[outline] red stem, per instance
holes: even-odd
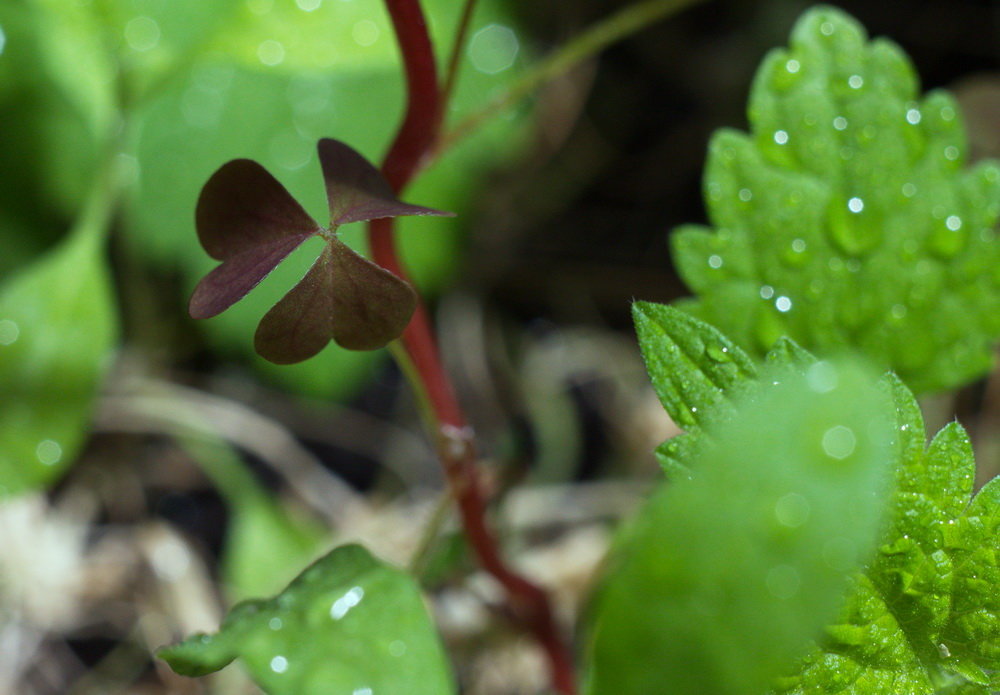
[[[498,580],[507,593],[509,610],[538,640],[547,654],[554,689],[564,695],[573,695],[576,691],[572,660],[557,628],[548,597],[543,590],[509,568],[501,557],[496,537],[486,522],[486,496],[477,470],[474,442],[450,381],[442,366],[426,308],[420,299],[414,315],[402,337],[402,342],[422,383],[438,423],[438,451],[450,486],[457,501],[465,533],[482,567]],[[395,191],[400,193],[418,172],[430,153],[439,134],[444,106],[432,46],[419,0],[386,0],[404,61],[407,84],[407,110],[402,124],[382,166],[382,172]],[[396,251],[393,219],[380,219],[369,223],[369,243],[374,261],[406,281],[408,277]]]

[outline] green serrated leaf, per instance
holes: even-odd
[[[720,327],[759,357],[785,334],[821,357],[852,349],[893,370],[917,393],[954,388],[986,373],[992,362],[992,347],[1000,333],[1000,249],[994,228],[1000,215],[1000,165],[995,161],[964,168],[966,141],[956,103],[947,93],[933,92],[920,101],[915,73],[900,48],[884,38],[868,41],[862,26],[839,10],[822,6],[806,13],[793,30],[789,48],[771,51],[759,69],[749,98],[750,133],[721,130],[711,142],[704,184],[706,204],[714,230],[686,227],[676,231],[671,242],[679,272],[698,297],[691,313]]]
[[[929,695],[939,693],[987,693],[996,688],[987,674],[1000,670],[1000,477],[991,481],[969,502],[974,476],[973,454],[967,435],[958,423],[949,424],[927,446],[922,415],[913,393],[891,372],[879,384],[892,403],[890,412],[894,434],[887,460],[897,479],[888,522],[874,560],[852,578],[847,601],[838,619],[826,629],[820,645],[804,658],[797,672],[776,680],[775,691],[797,695]],[[698,453],[715,430],[726,433],[726,418],[734,418],[732,400],[755,389],[752,373],[714,394],[703,415],[714,424],[707,430],[697,429],[663,444],[656,452],[674,480],[700,475],[709,462],[699,461]],[[819,362],[789,339],[781,339],[764,361],[798,373],[816,384],[829,383],[829,362]],[[702,377],[697,366],[679,352],[663,350],[651,379],[663,379],[666,373],[675,381]],[[718,332],[690,317],[684,324],[690,333],[718,336]],[[850,562],[842,562],[837,543],[829,546],[827,559],[847,571]],[[667,332],[679,312],[661,313]],[[776,416],[766,428],[785,421]],[[731,427],[743,426],[736,419]]]
[[[982,489],[970,505],[974,464],[969,438],[957,422],[944,427],[925,450],[923,425],[913,395],[895,378],[886,382],[895,399],[897,416],[896,483],[890,526],[884,534],[878,555],[859,577],[839,620],[840,632],[829,632],[818,648],[804,660],[797,675],[782,680],[776,691],[801,695],[816,693],[852,695],[927,695],[943,693],[990,693],[988,672],[1000,668],[1000,582],[997,504],[997,479]],[[841,637],[845,630],[857,637],[848,641]]]
[[[330,693],[405,693],[415,695],[446,695],[454,692],[447,662],[415,582],[406,574],[379,561],[359,545],[340,546],[301,573],[285,590],[272,599],[242,602],[232,609],[215,635],[196,635],[181,643],[158,651],[158,655],[181,675],[200,676],[215,672],[239,657],[259,686],[271,695],[326,695]]]
[[[647,302],[635,302],[632,311],[642,353],[655,390],[668,413],[677,424],[687,429],[704,425],[706,414],[718,408],[726,399],[725,393],[757,373],[752,361],[740,348],[714,328],[688,316],[674,308]]]
[[[0,286],[0,383],[5,391],[0,403],[0,497],[41,487],[57,479],[75,459],[88,431],[93,400],[117,337],[117,320],[100,234],[93,219],[87,219],[64,242]]]
[[[664,683],[675,694],[757,695],[817,636],[839,607],[849,574],[875,547],[890,471],[892,427],[883,396],[866,370],[822,361],[807,373],[768,370],[752,390],[737,396],[725,426],[711,425],[692,454],[693,479],[674,482],[648,502],[612,557],[612,569],[599,594],[595,616],[589,692],[595,695],[663,692]],[[681,377],[701,378],[698,363],[670,349],[664,360],[681,365]]]

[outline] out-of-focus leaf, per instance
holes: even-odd
[[[809,639],[818,635],[840,606],[850,570],[859,566],[874,549],[891,476],[890,444],[893,436],[886,400],[867,371],[822,361],[806,373],[772,367],[754,389],[736,397],[734,413],[722,427],[711,424],[692,453],[692,479],[676,481],[648,502],[612,554],[610,573],[599,590],[593,628],[590,694],[644,695],[667,690],[678,695],[756,695],[808,648]],[[698,372],[693,363],[685,372]]]
[[[221,565],[227,597],[234,601],[276,593],[294,577],[302,566],[317,558],[330,534],[320,525],[306,518],[293,515],[258,483],[237,454],[223,441],[210,441],[181,435],[181,441],[199,463],[225,498],[230,513]]]
[[[828,628],[820,644],[803,660],[797,673],[779,680],[778,693],[866,695],[930,695],[947,692],[987,695],[997,689],[994,673],[1000,668],[1000,510],[1000,482],[996,478],[971,499],[975,466],[969,439],[959,423],[952,423],[941,430],[925,450],[924,427],[916,401],[899,379],[891,378],[886,384],[895,401],[897,440],[897,485],[892,504],[891,524],[872,563],[853,580],[854,587],[838,620]]]
[[[774,50],[765,59],[754,82],[749,105],[750,134],[721,130],[711,143],[703,188],[713,229],[682,228],[671,237],[678,269],[698,298],[685,306],[760,356],[785,334],[821,357],[851,348],[895,372],[916,392],[952,389],[984,374],[992,363],[993,346],[1000,335],[1000,248],[994,229],[1000,212],[1000,165],[993,160],[965,169],[966,140],[957,106],[949,95],[935,91],[920,100],[916,75],[901,48],[883,38],[868,42],[862,26],[837,9],[822,7],[808,11],[793,29],[790,48]]]
[[[75,458],[87,433],[92,402],[117,336],[116,312],[102,249],[100,222],[87,215],[80,227],[56,248],[6,281],[0,289],[0,382],[3,386],[3,397],[0,401],[0,494],[15,494],[45,485],[56,479]]]
[[[947,692],[986,695],[997,687],[986,674],[1000,670],[1000,515],[997,511],[1000,486],[994,479],[969,503],[975,468],[967,436],[957,422],[941,430],[927,449],[920,407],[907,387],[891,372],[880,381],[893,406],[894,441],[887,457],[896,479],[890,513],[876,556],[853,577],[844,608],[807,655],[776,682],[776,691],[801,695],[928,695]],[[640,328],[644,352],[662,350],[650,368],[653,381],[702,385],[689,391],[705,411],[699,413],[709,425],[689,425],[688,432],[665,442],[657,451],[666,471],[675,481],[698,480],[703,468],[715,465],[700,452],[711,451],[713,437],[743,428],[743,418],[735,416],[734,401],[760,387],[757,367],[738,378],[734,372],[715,390],[704,385],[706,366],[675,347],[681,341],[699,340],[706,344],[731,344],[717,330],[676,310],[645,305],[636,312],[646,321],[656,316],[656,330]],[[778,341],[765,358],[764,376],[776,368],[821,385],[830,381],[829,363],[820,361],[786,338]],[[772,432],[786,432],[787,418],[775,417]],[[667,408],[687,407],[686,403],[667,398]],[[833,544],[828,558],[836,559],[838,548]]]
[[[158,652],[179,674],[197,676],[217,671],[239,657],[257,683],[270,695],[327,695],[331,693],[406,693],[410,695],[446,695],[454,692],[448,665],[416,584],[407,574],[380,562],[359,545],[339,547],[307,569],[274,599],[243,602],[232,609],[216,635],[196,635],[179,644]]]

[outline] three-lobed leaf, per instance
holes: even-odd
[[[965,168],[966,143],[957,104],[943,91],[919,99],[917,77],[902,50],[887,39],[868,40],[859,24],[839,10],[821,7],[807,12],[793,30],[789,48],[771,51],[760,67],[749,98],[750,133],[720,130],[710,145],[703,190],[713,230],[689,226],[673,233],[672,246],[679,271],[698,299],[684,306],[760,356],[785,334],[822,357],[849,348],[894,371],[917,393],[954,388],[986,373],[992,362],[992,347],[1000,334],[1000,251],[994,228],[1000,213],[1000,166],[992,161]]]
[[[330,215],[330,228],[320,227],[265,168],[252,160],[238,159],[226,163],[213,174],[203,188],[196,209],[196,226],[200,242],[209,255],[222,262],[198,284],[190,301],[190,312],[193,318],[212,318],[245,296],[306,240],[316,235],[325,241],[325,248],[306,275],[263,317],[254,340],[258,353],[276,364],[289,364],[305,360],[320,352],[331,340],[350,350],[375,350],[401,335],[416,306],[416,294],[405,281],[360,256],[339,239],[336,228],[344,224],[398,216],[450,216],[443,212],[401,202],[379,172],[355,150],[338,141],[324,137],[318,145]]]
[[[381,562],[359,545],[340,546],[302,572],[286,589],[272,599],[242,602],[232,609],[215,635],[195,635],[181,643],[161,650],[157,654],[181,675],[200,676],[217,671],[239,657],[257,684],[272,695],[325,695],[329,693],[406,693],[414,695],[448,695],[454,691],[448,664],[415,582],[405,573]]]
[[[675,482],[649,500],[612,555],[612,569],[599,593],[594,626],[590,691],[595,695],[660,693],[665,682],[675,694],[757,695],[804,651],[839,608],[849,571],[859,566],[875,546],[889,479],[891,430],[885,399],[866,370],[819,361],[804,373],[775,365],[727,405],[724,418],[709,423],[689,454],[693,477]],[[663,356],[680,380],[698,384],[719,365],[712,356],[678,350]],[[680,331],[692,346],[702,338],[714,346],[720,337],[710,330],[699,330],[684,316]],[[703,384],[711,399],[732,388]],[[706,406],[707,416],[720,407]]]

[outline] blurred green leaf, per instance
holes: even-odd
[[[969,503],[975,467],[968,438],[956,422],[944,428],[927,448],[920,407],[907,387],[891,372],[880,381],[891,401],[895,435],[888,456],[896,480],[887,527],[882,531],[879,550],[863,570],[852,577],[845,607],[798,666],[777,681],[777,691],[796,694],[893,695],[927,695],[947,692],[990,693],[986,673],[1000,670],[1000,501],[1000,485],[994,479]],[[729,420],[742,433],[746,416],[738,415],[734,403],[761,388],[758,368],[722,375],[705,358],[691,360],[692,345],[734,346],[717,330],[673,308],[644,304],[636,308],[638,330],[653,380],[670,412],[697,407],[700,420],[689,425],[687,433],[663,443],[657,453],[674,480],[701,479],[702,471],[717,464],[705,457],[716,437],[729,435]],[[767,354],[764,378],[775,369],[799,374],[820,384],[829,379],[828,366],[785,337]],[[778,432],[796,432],[795,423],[777,414]],[[833,544],[827,559],[838,557],[838,544]],[[686,384],[683,398],[677,398],[679,384]],[[684,529],[671,519],[669,528]],[[866,498],[859,497],[844,513]],[[714,374],[714,387],[705,375]]]
[[[935,91],[919,101],[917,78],[901,48],[883,38],[868,42],[862,26],[837,9],[822,7],[808,11],[793,29],[790,48],[771,51],[759,69],[749,99],[750,134],[721,130],[711,142],[703,190],[714,230],[688,227],[676,231],[671,240],[679,271],[698,298],[685,306],[760,356],[785,334],[822,357],[850,347],[895,372],[917,392],[956,388],[988,372],[1000,330],[1000,249],[994,229],[1000,212],[1000,167],[995,161],[964,168],[966,142],[957,105],[949,95]]]
[[[770,368],[752,390],[736,397],[734,414],[720,429],[713,423],[692,453],[693,478],[673,483],[650,499],[613,551],[609,573],[598,593],[592,636],[592,659],[588,691],[594,695],[662,692],[665,683],[674,694],[757,695],[801,654],[841,604],[849,575],[874,549],[890,476],[892,431],[884,397],[867,371],[842,363],[819,362],[804,374],[787,368]],[[682,373],[699,372],[689,363]]]
[[[1000,478],[989,483],[971,500],[975,466],[971,446],[964,430],[956,421],[943,428],[925,450],[924,426],[915,399],[897,378],[886,382],[895,400],[898,462],[890,526],[885,533],[878,553],[863,574],[853,578],[854,588],[837,622],[828,627],[822,641],[803,661],[797,674],[782,679],[776,691],[801,695],[808,693],[867,695],[927,695],[948,692],[988,695],[997,688],[994,674],[1000,667]]]
[[[228,598],[233,601],[275,593],[288,583],[303,566],[316,559],[329,540],[330,534],[322,525],[310,519],[294,515],[259,484],[237,453],[221,440],[205,442],[204,435],[198,438],[179,435],[185,447],[199,463],[225,498],[229,511],[229,519],[221,563],[223,578]]]
[[[271,600],[244,602],[233,608],[215,635],[198,635],[158,653],[176,672],[190,676],[204,675],[221,669],[236,658],[240,658],[256,681],[270,695],[326,695],[330,693],[406,693],[410,695],[443,695],[454,692],[448,665],[415,582],[403,572],[382,563],[360,546],[348,545],[336,549],[307,569],[280,594]]]
[[[0,406],[0,494],[16,494],[52,483],[76,457],[88,430],[92,401],[116,340],[117,320],[102,244],[102,220],[86,215],[82,224],[64,242],[0,286],[0,382],[5,390]]]

